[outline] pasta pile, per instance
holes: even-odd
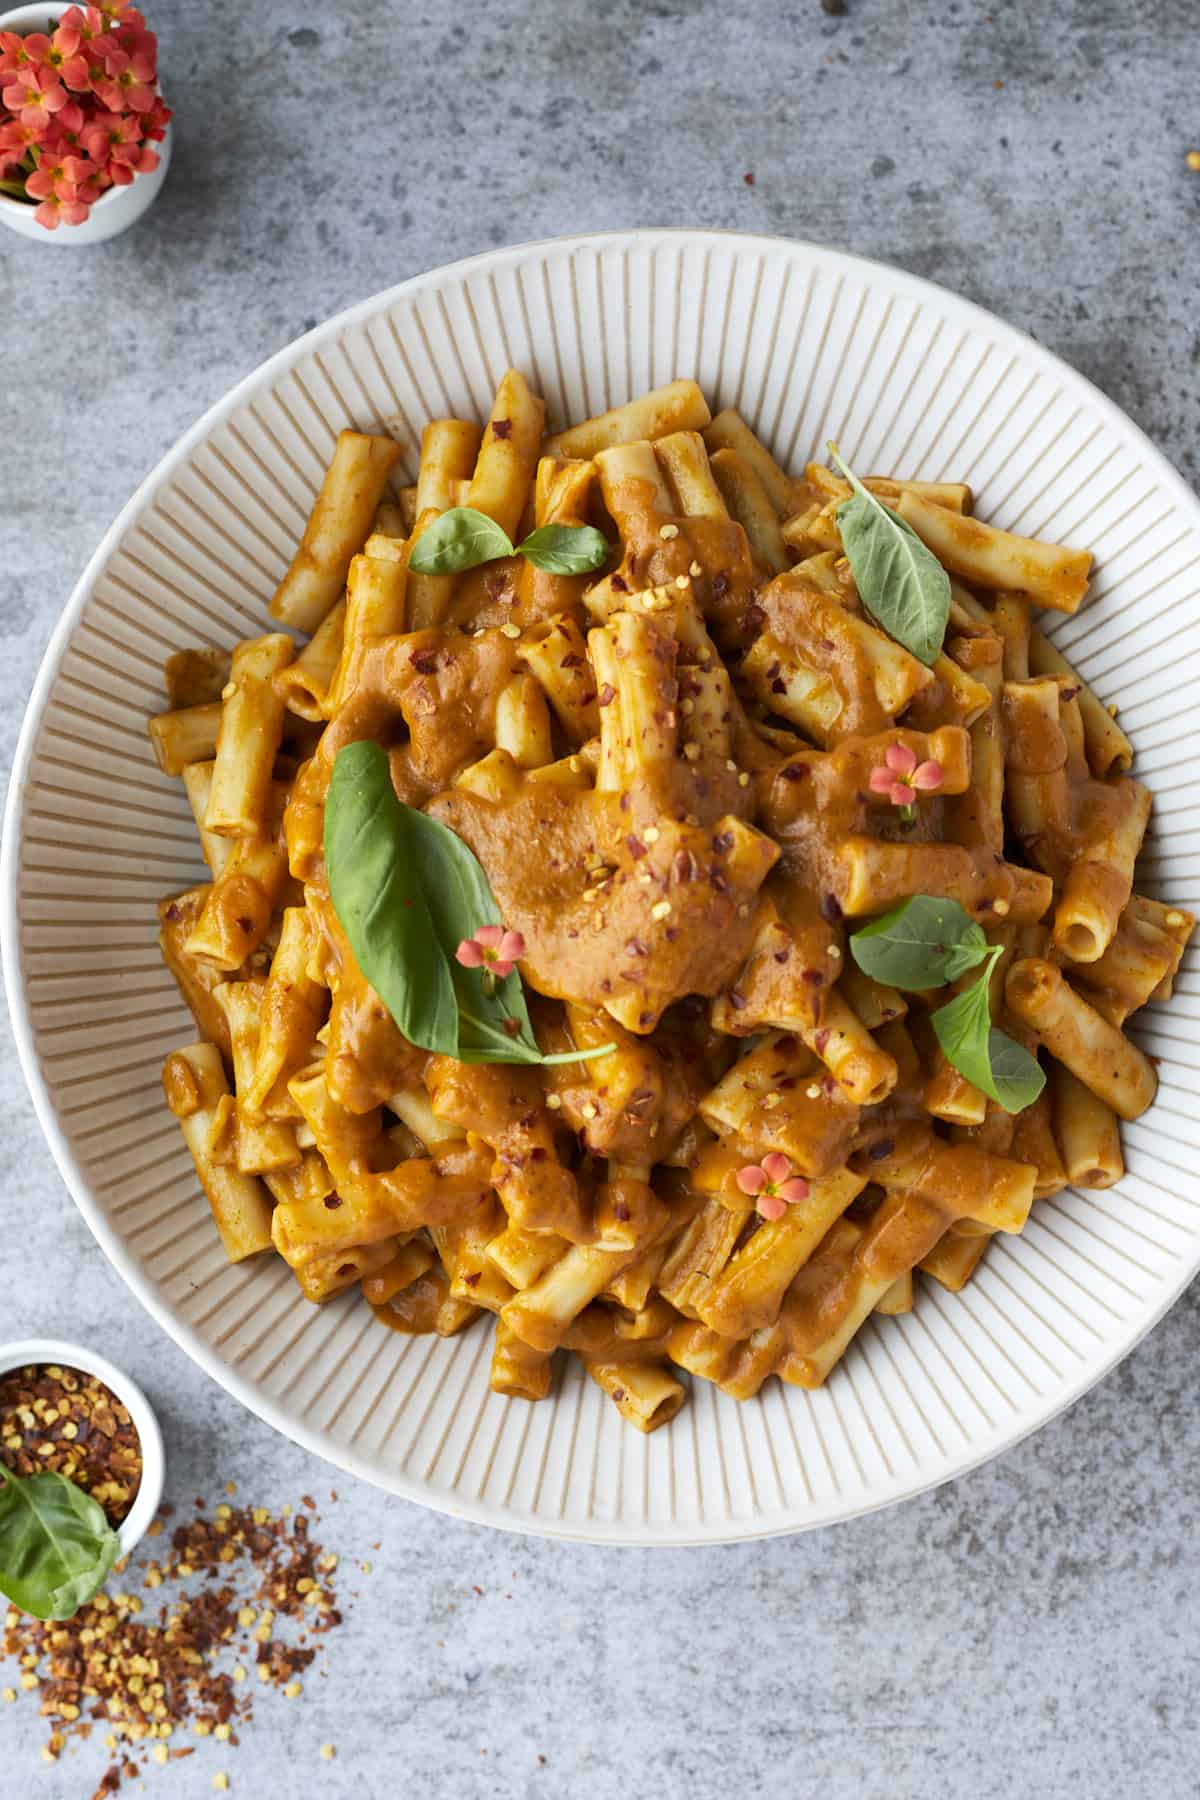
[[[869,1316],[910,1311],[917,1272],[959,1291],[998,1232],[1020,1233],[1035,1199],[1121,1178],[1119,1123],[1151,1104],[1155,1071],[1122,1029],[1135,1008],[1167,997],[1194,919],[1132,891],[1150,804],[1120,726],[1033,621],[1037,607],[1074,612],[1088,586],[1089,554],[1013,536],[975,518],[966,486],[880,477],[865,483],[950,575],[945,640],[927,662],[909,651],[866,610],[842,535],[851,484],[819,463],[792,477],[732,410],[715,416],[687,379],[547,438],[541,400],[510,370],[485,425],[442,419],[426,426],[415,487],[392,488],[402,448],[389,437],[342,431],[301,544],[270,608],[281,628],[233,647],[182,651],[167,662],[168,709],[148,727],[162,770],[183,780],[211,878],[161,904],[161,946],[200,1033],[167,1059],[163,1080],[231,1260],[275,1249],[313,1303],[354,1285],[395,1330],[450,1335],[495,1314],[491,1387],[532,1400],[547,1395],[556,1350],[573,1350],[630,1423],[648,1432],[677,1413],[686,1370],[746,1399],[771,1375],[808,1389],[823,1383]],[[520,971],[541,1053],[604,1052],[551,1064],[468,1061],[410,1043],[362,971],[331,898],[324,853],[325,802],[339,752],[367,739],[385,750],[397,799],[449,827],[479,859],[506,930],[520,935]],[[1045,1089],[1020,1111],[1008,1112],[946,1058],[930,1010],[968,984],[908,993],[867,976],[852,955],[854,931],[918,894],[956,903],[984,930],[992,1021],[1043,1064]],[[514,553],[446,574],[408,567],[421,536],[458,507],[487,516],[512,542],[538,527],[599,528],[614,548],[602,567],[566,573]]]

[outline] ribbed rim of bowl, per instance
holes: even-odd
[[[1158,1304],[1111,1341],[1101,1362],[1089,1365],[1014,1429],[1009,1421],[995,1427],[945,1462],[935,1477],[924,1475],[857,1504],[821,1504],[800,1517],[760,1524],[666,1527],[648,1521],[624,1529],[593,1518],[583,1523],[508,1515],[501,1507],[426,1488],[405,1475],[381,1470],[307,1425],[284,1417],[278,1406],[223,1361],[154,1292],[97,1205],[61,1128],[36,1054],[23,984],[17,913],[17,881],[25,780],[47,701],[95,581],[136,515],[201,442],[250,395],[321,344],[416,291],[541,254],[571,254],[606,245],[645,246],[664,239],[763,254],[782,248],[796,250],[847,274],[878,275],[928,303],[946,306],[1038,364],[1097,411],[1156,475],[1181,509],[1200,525],[1198,500],[1169,461],[1123,411],[1087,379],[1027,334],[951,290],[887,264],[799,239],[708,228],[643,227],[554,237],[491,250],[418,274],[345,309],[290,343],[248,373],[190,427],[152,470],[118,514],[86,566],[48,643],[22,723],[5,806],[0,857],[0,954],[18,1054],[39,1122],[64,1181],[106,1256],[156,1322],[218,1383],[287,1438],[368,1483],[445,1514],[517,1533],[597,1544],[671,1548],[790,1535],[863,1515],[931,1490],[978,1467],[1057,1417],[1115,1367],[1164,1316],[1200,1268],[1200,1250],[1180,1264],[1179,1277]]]
[[[99,1379],[126,1406],[139,1439],[142,1457],[142,1476],[134,1504],[117,1529],[122,1557],[129,1555],[144,1536],[160,1504],[165,1476],[165,1451],[157,1417],[139,1384],[107,1358],[89,1347],[57,1339],[31,1338],[0,1344],[0,1376],[22,1366],[51,1364],[83,1371]]]

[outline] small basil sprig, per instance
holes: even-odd
[[[985,965],[979,980],[932,1014],[933,1029],[944,1055],[969,1081],[1010,1113],[1020,1112],[1035,1101],[1045,1085],[1045,1075],[1035,1057],[991,1023],[989,990],[993,964],[1003,953],[1002,945],[989,945],[982,929],[955,900],[919,895],[851,935],[850,950],[862,972],[883,984],[918,993],[954,981],[974,967]]]
[[[64,1620],[73,1616],[102,1586],[119,1554],[119,1540],[98,1503],[74,1483],[58,1472],[44,1471],[23,1479],[0,1465],[0,1590],[11,1603],[41,1620]]]
[[[386,752],[371,740],[344,745],[338,754],[325,804],[324,851],[332,904],[362,972],[387,1007],[402,1034],[417,1047],[472,1063],[556,1064],[582,1061],[612,1053],[613,1043],[582,1051],[544,1055],[536,1044],[518,972],[484,982],[479,971],[463,969],[454,956],[458,945],[483,925],[502,923],[485,871],[466,844],[444,825],[397,800]]]
[[[575,527],[558,524],[543,525],[515,547],[504,530],[487,515],[470,507],[455,507],[443,513],[421,533],[410,556],[409,567],[418,574],[443,575],[461,572],[495,559],[521,554],[538,568],[554,575],[582,574],[600,567],[609,555],[610,545],[602,533],[590,526]]]
[[[983,930],[956,901],[920,894],[853,933],[850,949],[859,968],[878,982],[909,991],[919,991],[949,983],[979,964],[990,950]]]
[[[939,561],[904,520],[869,491],[843,460],[833,442],[828,443],[830,458],[855,491],[837,510],[837,524],[858,592],[869,613],[893,638],[926,665],[932,665],[941,650],[949,614],[950,580]]]

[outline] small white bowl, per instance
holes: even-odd
[[[160,159],[156,169],[136,176],[130,185],[109,188],[91,208],[87,220],[76,226],[61,224],[53,232],[40,225],[34,217],[35,208],[27,202],[0,193],[0,223],[27,238],[50,246],[71,248],[97,244],[113,238],[132,226],[154,201],[165,179],[171,155],[171,131],[168,125],[164,140],[154,146]],[[26,4],[0,14],[0,30],[12,30],[24,35],[44,30],[64,8],[49,6],[42,0],[37,4]]]
[[[34,1338],[0,1345],[0,1376],[29,1365],[55,1365],[92,1375],[107,1386],[127,1409],[139,1438],[142,1460],[141,1481],[133,1507],[117,1529],[122,1558],[128,1556],[145,1534],[158,1509],[162,1494],[165,1464],[163,1440],[157,1419],[141,1388],[121,1370],[89,1348],[59,1340]]]

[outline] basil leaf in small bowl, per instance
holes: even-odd
[[[118,1557],[121,1544],[99,1504],[67,1477],[48,1470],[22,1479],[0,1465],[0,1590],[13,1604],[40,1620],[64,1620],[73,1616],[100,1589]]]

